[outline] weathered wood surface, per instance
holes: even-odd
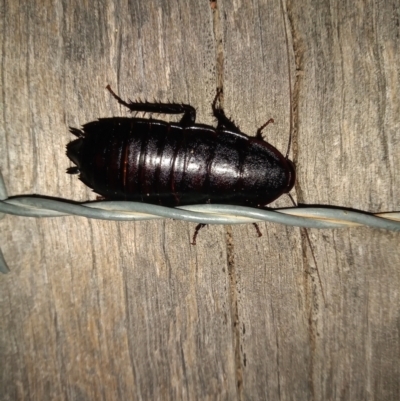
[[[200,399],[253,400],[400,400],[400,266],[399,233],[363,228],[336,230],[308,230],[323,284],[321,288],[305,234],[300,229],[262,223],[263,238],[257,238],[251,225],[210,227],[201,231],[196,248],[188,244],[195,225],[171,220],[134,223],[97,221],[74,217],[41,220],[8,216],[0,222],[2,249],[12,272],[0,278],[0,391],[2,400],[128,400],[196,400]],[[286,46],[280,1],[240,2],[219,0],[217,12],[208,1],[92,2],[54,0],[20,3],[5,0],[1,6],[1,85],[0,164],[10,195],[39,194],[83,201],[96,197],[74,177],[64,173],[69,164],[64,145],[71,140],[67,126],[77,126],[101,116],[127,115],[103,89],[108,82],[124,97],[189,102],[198,109],[198,121],[214,124],[209,108],[218,83],[224,85],[224,107],[246,133],[252,133],[271,116],[277,121],[266,130],[268,140],[284,152],[287,146],[289,121],[289,94]],[[398,1],[308,1],[285,3],[296,110],[293,155],[298,174],[295,195],[300,203],[337,205],[375,212],[400,209],[400,37]],[[278,205],[291,204],[285,198]]]

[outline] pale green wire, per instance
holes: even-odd
[[[0,219],[4,217],[4,213],[28,217],[55,217],[71,215],[75,215],[98,219],[124,221],[135,221],[166,218],[178,219],[196,223],[213,224],[241,224],[265,221],[300,227],[315,228],[339,228],[363,225],[389,230],[400,231],[400,213],[395,212],[376,215],[337,208],[323,207],[299,207],[275,210],[266,210],[240,206],[201,204],[172,208],[136,202],[114,201],[106,201],[79,203],[63,200],[57,200],[34,196],[20,196],[8,199],[4,181],[0,173]],[[0,272],[7,273],[9,270],[0,249]]]
[[[7,199],[8,195],[7,196],[7,191],[5,185],[5,184],[1,171],[0,172],[0,201]],[[5,260],[2,252],[0,247],[0,272],[5,274],[9,272],[9,269]],[[5,214],[0,212],[0,220],[5,217]]]

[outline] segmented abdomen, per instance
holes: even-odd
[[[213,127],[198,125],[184,128],[177,124],[170,124],[163,121],[133,118],[107,118],[86,124],[83,128],[83,137],[69,144],[67,154],[79,167],[81,180],[96,192],[109,199],[131,200],[170,206],[210,202],[255,206],[267,204],[280,196],[288,180],[287,173],[281,166],[287,161],[278,151],[266,142],[235,133],[217,130]]]

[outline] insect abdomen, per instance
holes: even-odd
[[[287,160],[274,148],[266,142],[235,133],[219,130],[209,126],[197,125],[186,127],[161,121],[135,118],[106,118],[84,125],[81,137],[68,145],[67,156],[78,166],[81,180],[95,191],[108,199],[139,201],[170,206],[210,202],[255,206],[264,205],[272,201],[282,194],[291,179],[288,175]]]

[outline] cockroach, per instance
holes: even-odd
[[[83,125],[82,130],[70,128],[71,133],[79,138],[67,144],[67,155],[76,166],[66,170],[71,174],[80,173],[80,180],[107,200],[126,200],[168,206],[175,206],[207,203],[241,205],[262,208],[293,188],[296,176],[294,164],[274,147],[263,139],[262,130],[274,120],[269,120],[257,130],[255,137],[247,136],[226,116],[224,110],[216,105],[223,90],[218,90],[212,105],[212,110],[217,122],[217,128],[196,123],[196,111],[191,105],[185,104],[156,103],[124,101],[108,85],[107,89],[116,100],[132,112],[139,112],[163,114],[184,114],[177,124],[154,119],[113,117],[100,119]],[[198,230],[205,224],[198,224],[193,240],[194,245]]]
[[[196,110],[188,104],[138,102],[124,101],[107,85],[107,89],[116,100],[130,111],[159,114],[183,114],[178,124],[155,119],[111,117],[99,119],[83,125],[82,129],[70,128],[70,132],[78,138],[67,145],[67,156],[76,165],[66,170],[70,174],[80,174],[79,179],[107,200],[126,200],[168,206],[175,206],[207,203],[241,205],[259,208],[264,207],[284,194],[289,194],[295,183],[296,176],[294,164],[288,157],[291,145],[293,116],[290,67],[288,62],[290,106],[290,123],[288,148],[285,156],[263,139],[262,131],[273,119],[269,120],[256,131],[255,137],[247,136],[228,118],[218,102],[223,90],[218,89],[212,105],[213,114],[217,121],[216,127],[196,123]],[[197,224],[191,244],[195,245],[198,232],[205,224]],[[289,55],[286,24],[284,20],[288,59]],[[313,257],[316,263],[310,240],[306,233]],[[254,223],[260,237],[259,227]],[[322,283],[318,271],[318,276],[322,289]]]

